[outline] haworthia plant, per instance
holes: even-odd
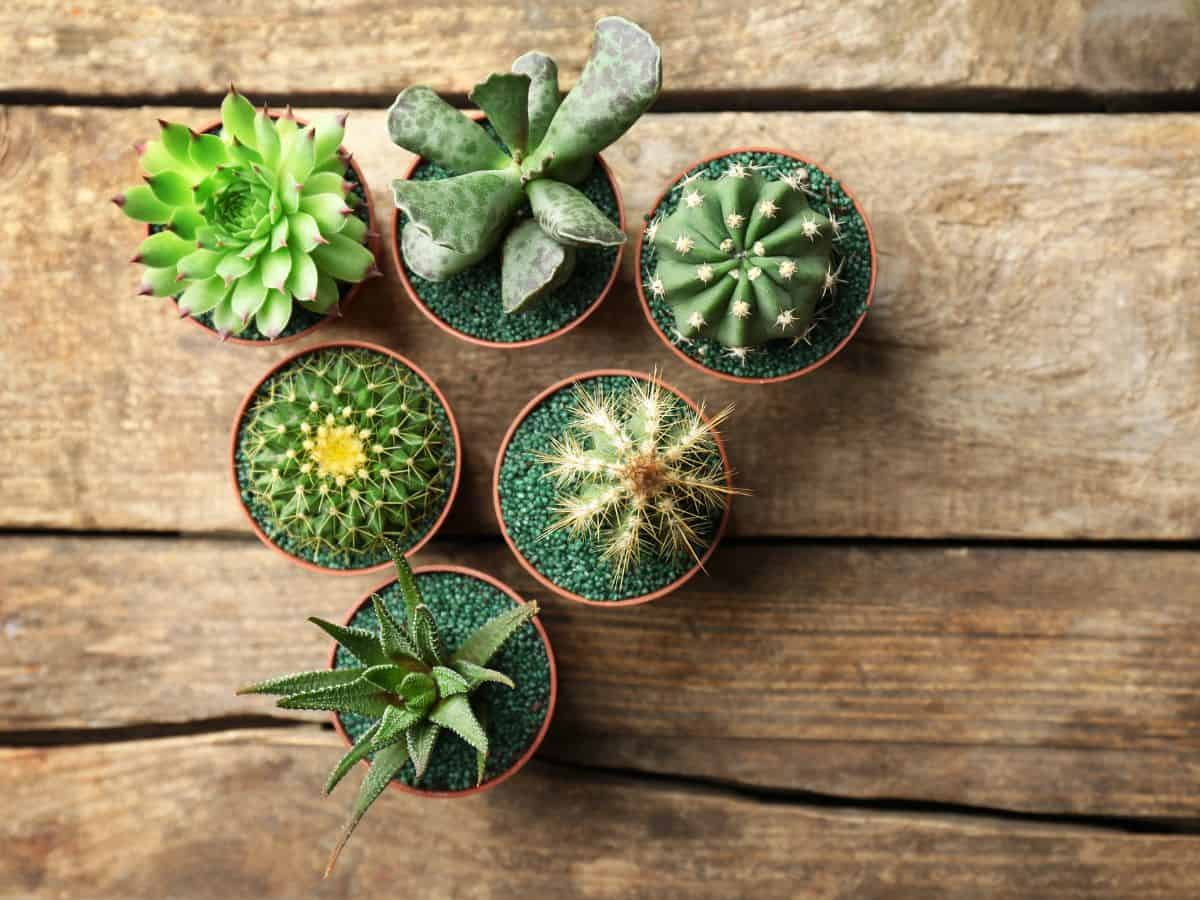
[[[396,205],[407,218],[400,241],[406,263],[419,277],[441,282],[478,263],[500,245],[503,249],[501,292],[505,311],[523,310],[571,278],[578,247],[621,245],[626,236],[574,186],[589,175],[595,155],[620,137],[657,98],[661,85],[661,52],[648,33],[621,17],[607,17],[597,22],[591,54],[575,88],[560,102],[557,67],[550,57],[534,51],[515,60],[510,73],[494,73],[474,88],[470,95],[504,143],[503,148],[477,123],[469,120],[426,87],[413,86],[400,93],[389,111],[388,126],[393,142],[455,173],[452,178],[423,182],[398,179],[393,184]],[[534,235],[521,215],[528,205],[543,235]]]
[[[689,557],[697,561],[714,513],[723,510],[736,490],[727,484],[722,457],[716,443],[717,426],[733,411],[727,408],[709,420],[651,377],[647,379],[631,378],[620,389],[577,388],[567,429],[538,460],[545,466],[544,476],[556,482],[555,519],[546,534],[562,530],[592,540],[605,560],[610,560],[617,585],[644,552],[658,558]]]
[[[698,336],[714,340],[738,354],[777,338],[802,339],[812,322],[820,298],[836,290],[838,275],[832,261],[836,223],[810,208],[803,179],[797,172],[774,180],[744,164],[734,162],[716,179],[697,177],[684,184],[677,208],[669,215],[647,226],[646,239],[655,246],[658,258],[657,271],[646,286],[653,295],[665,298],[674,312],[678,334],[685,340]]]
[[[514,688],[509,676],[487,665],[508,639],[539,612],[536,603],[519,604],[487,622],[465,639],[453,653],[447,651],[431,611],[423,602],[416,579],[399,547],[389,544],[397,569],[397,580],[404,602],[404,614],[396,616],[378,595],[371,597],[379,625],[375,631],[337,624],[317,618],[310,619],[356,659],[354,667],[304,672],[270,679],[241,688],[237,693],[282,695],[277,707],[288,709],[328,710],[365,715],[375,720],[333,769],[323,789],[328,795],[357,762],[372,756],[371,768],[364,780],[350,818],[332,854],[325,872],[327,877],[350,836],[372,803],[411,759],[417,783],[422,778],[446,729],[476,750],[476,780],[481,783],[488,753],[486,713],[474,695],[487,682]]]
[[[113,198],[127,216],[159,228],[143,241],[133,261],[146,265],[140,294],[175,297],[182,315],[208,315],[222,337],[242,332],[252,321],[262,335],[274,339],[288,326],[295,305],[322,315],[336,308],[339,298],[338,282],[357,283],[378,270],[367,246],[367,225],[353,212],[358,201],[345,178],[348,158],[340,151],[346,115],[325,117],[305,128],[288,112],[273,117],[265,107],[259,112],[232,87],[221,105],[221,134],[199,134],[182,125],[160,121],[160,138],[138,147],[146,182]]]

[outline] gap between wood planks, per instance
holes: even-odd
[[[920,815],[961,820],[1014,822],[1091,829],[1113,833],[1145,835],[1200,836],[1200,819],[1189,817],[1159,817],[1027,812],[982,805],[899,797],[862,797],[830,794],[817,791],[753,785],[729,779],[648,771],[627,767],[612,767],[556,759],[540,752],[531,764],[581,774],[587,778],[639,784],[645,788],[680,788],[699,795],[719,795],[767,805],[787,805],[883,814]],[[333,726],[267,715],[223,717],[185,723],[144,724],[107,728],[0,732],[0,748],[59,747],[185,737],[239,729],[285,728],[289,729],[318,728],[329,731]]]
[[[1063,115],[1104,113],[1127,114],[1200,113],[1200,92],[1183,91],[1111,93],[1076,90],[1020,90],[980,88],[944,89],[889,89],[832,90],[799,92],[783,89],[696,91],[667,91],[653,104],[654,113],[787,112],[864,112]],[[47,90],[0,91],[0,106],[66,106],[126,108],[149,106],[217,107],[225,94],[205,92],[136,93],[118,96]],[[355,109],[385,109],[393,102],[394,94],[299,91],[274,100],[298,106]],[[474,108],[465,94],[446,92],[442,97],[458,108]],[[255,96],[264,95],[249,84],[247,92]]]

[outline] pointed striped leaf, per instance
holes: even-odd
[[[429,720],[451,730],[480,753],[486,755],[488,751],[488,740],[486,732],[476,717],[466,694],[458,694],[439,701],[430,711],[428,716]]]
[[[538,612],[538,607],[535,601],[524,604],[520,604],[492,619],[467,638],[453,656],[453,662],[466,661],[483,667],[517,629],[534,617]]]
[[[371,743],[380,726],[377,722],[370,726],[341,759],[329,775],[323,790],[324,794],[328,795],[356,763],[365,758],[371,751]]]
[[[423,776],[442,727],[434,723],[426,720],[415,723],[406,733],[406,739],[410,758],[414,761],[415,781],[419,781]]]
[[[237,695],[258,694],[286,695],[355,682],[365,670],[358,668],[320,670],[291,674],[251,684],[237,690]]]
[[[407,742],[402,741],[391,745],[375,755],[371,768],[361,787],[349,821],[335,847],[325,871],[326,877],[332,871],[341,852],[362,817],[395,776],[399,774],[408,759]]]
[[[444,647],[434,619],[430,610],[425,605],[421,604],[416,607],[413,618],[412,634],[422,658],[429,666],[444,665],[445,657]]]
[[[459,694],[466,694],[469,690],[469,685],[466,679],[455,670],[444,666],[434,666],[431,675],[436,683],[440,697],[447,697]]]
[[[495,683],[502,684],[511,689],[516,687],[514,682],[506,675],[500,671],[481,666],[466,660],[457,660],[452,663],[453,668],[465,679],[468,685],[468,690],[472,691],[484,683]]]
[[[359,714],[377,718],[382,717],[390,705],[387,699],[387,693],[374,684],[364,678],[351,683],[331,686],[289,695],[279,700],[277,704],[281,709],[327,710]]]
[[[315,617],[310,617],[308,621],[318,626],[361,662],[369,666],[390,664],[390,660],[386,657],[375,635],[366,629],[343,626]]]

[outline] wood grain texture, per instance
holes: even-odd
[[[180,0],[166,0],[149,8],[133,0],[65,5],[44,0],[18,0],[0,13],[0,89],[108,96],[219,92],[231,79],[282,104],[290,95],[337,92],[388,95],[415,81],[463,95],[490,71],[505,71],[518,54],[536,48],[555,55],[569,84],[586,59],[592,22],[601,15],[624,11],[651,31],[663,45],[665,86],[670,93],[717,93],[951,90],[999,91],[1048,90],[1120,93],[1192,90],[1200,86],[1200,14],[1193,0],[1015,0],[923,0],[901,4],[880,0],[753,3],[732,7],[717,0],[622,3],[451,2],[434,5],[320,0],[298,7],[283,0],[263,0],[249,16],[241,3],[219,0],[199,6]]]
[[[1200,536],[1200,318],[1192,301],[1200,290],[1200,116],[1072,117],[852,114],[650,115],[607,155],[625,192],[631,231],[671,177],[694,158],[731,142],[785,146],[822,160],[854,189],[874,220],[881,256],[877,301],[861,333],[835,362],[800,381],[764,388],[718,382],[674,360],[645,324],[632,290],[632,263],[599,314],[569,336],[537,348],[510,352],[473,347],[443,334],[413,308],[390,270],[363,294],[347,319],[308,340],[344,337],[373,339],[414,357],[447,392],[465,436],[465,478],[450,533],[496,533],[489,495],[493,456],[512,415],[543,386],[586,368],[660,366],[666,378],[696,398],[739,407],[727,430],[732,461],[753,496],[735,504],[733,535],[995,536],[1182,539]],[[7,384],[0,394],[0,455],[19,464],[0,466],[0,526],[211,531],[244,530],[226,470],[228,428],[243,391],[290,348],[244,348],[222,345],[175,316],[169,304],[135,297],[137,268],[126,264],[139,232],[105,200],[137,177],[131,142],[148,131],[156,114],[199,123],[200,111],[13,108],[0,117],[1,294],[10,299],[0,320],[0,361]],[[351,116],[347,143],[360,159],[387,222],[387,184],[408,158],[386,138],[382,112]]]
[[[502,899],[511,898],[928,898],[1182,898],[1195,896],[1198,841],[1195,837],[1136,835],[965,818],[920,817],[759,803],[716,793],[546,770],[536,762],[510,783],[477,798],[433,802],[391,792],[375,803],[328,882],[319,874],[351,801],[349,785],[331,798],[321,798],[318,787],[339,751],[335,735],[302,728],[294,732],[253,731],[110,745],[0,751],[1,832],[7,852],[0,856],[0,897],[189,898],[364,897],[378,892],[380,884],[404,884],[406,896]]]
[[[542,755],[552,759],[858,797],[919,798],[1032,811],[1200,817],[1200,613],[1194,601],[1200,578],[1200,554],[1176,552],[1008,550],[729,545],[715,556],[710,576],[651,606],[617,611],[581,607],[540,592],[498,541],[466,544],[439,541],[420,561],[472,564],[540,602],[559,665],[560,704]],[[0,624],[0,731],[124,726],[272,713],[269,699],[234,697],[237,684],[321,665],[329,640],[304,621],[308,615],[336,618],[385,578],[315,578],[250,541],[12,538],[0,541],[0,566],[10,586]]]

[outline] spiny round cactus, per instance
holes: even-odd
[[[270,339],[279,336],[290,322],[294,303],[322,316],[336,306],[339,298],[338,282],[357,283],[376,270],[373,254],[364,245],[368,227],[352,210],[359,203],[346,179],[347,159],[340,152],[346,115],[329,116],[303,129],[290,111],[274,118],[265,107],[259,112],[232,87],[221,105],[222,134],[198,134],[185,126],[161,121],[160,138],[140,148],[146,183],[113,198],[127,217],[161,227],[142,242],[133,260],[146,266],[140,294],[176,297],[182,315],[208,315],[222,337],[242,331],[253,318],[258,331]]]
[[[837,274],[831,258],[835,223],[810,208],[802,179],[796,174],[773,180],[741,163],[732,163],[718,179],[694,178],[682,185],[681,201],[673,213],[647,226],[646,240],[654,242],[659,262],[655,273],[646,286],[653,295],[665,298],[674,312],[677,330],[682,338],[705,337],[739,352],[779,338],[801,339],[812,320],[819,300],[836,287]]]
[[[559,103],[557,64],[548,56],[532,51],[515,60],[510,73],[496,73],[474,87],[469,97],[482,110],[504,146],[426,87],[413,85],[399,94],[389,111],[388,128],[394,143],[457,174],[437,181],[395,180],[393,184],[396,205],[407,218],[400,241],[407,266],[425,280],[444,281],[481,261],[503,242],[501,301],[506,312],[523,310],[567,281],[575,264],[577,246],[620,246],[626,237],[575,185],[589,175],[595,155],[619,138],[655,100],[661,87],[661,53],[647,32],[621,17],[607,17],[597,22],[591,54],[575,88]],[[533,219],[510,227],[528,203]]]
[[[385,537],[409,547],[446,496],[448,476],[444,450],[448,438],[436,412],[437,397],[419,376],[389,356],[361,348],[334,348],[307,355],[270,381],[243,420],[240,443],[247,467],[245,481],[254,499],[266,510],[275,528],[305,550],[373,554],[383,550]]]
[[[716,429],[732,412],[731,406],[709,419],[652,378],[629,378],[625,390],[577,387],[570,425],[563,437],[552,442],[551,452],[538,456],[559,488],[554,521],[546,533],[564,530],[593,538],[605,559],[611,561],[618,585],[643,551],[662,557],[689,555],[698,562],[713,514],[724,509],[735,490],[728,485]]]

